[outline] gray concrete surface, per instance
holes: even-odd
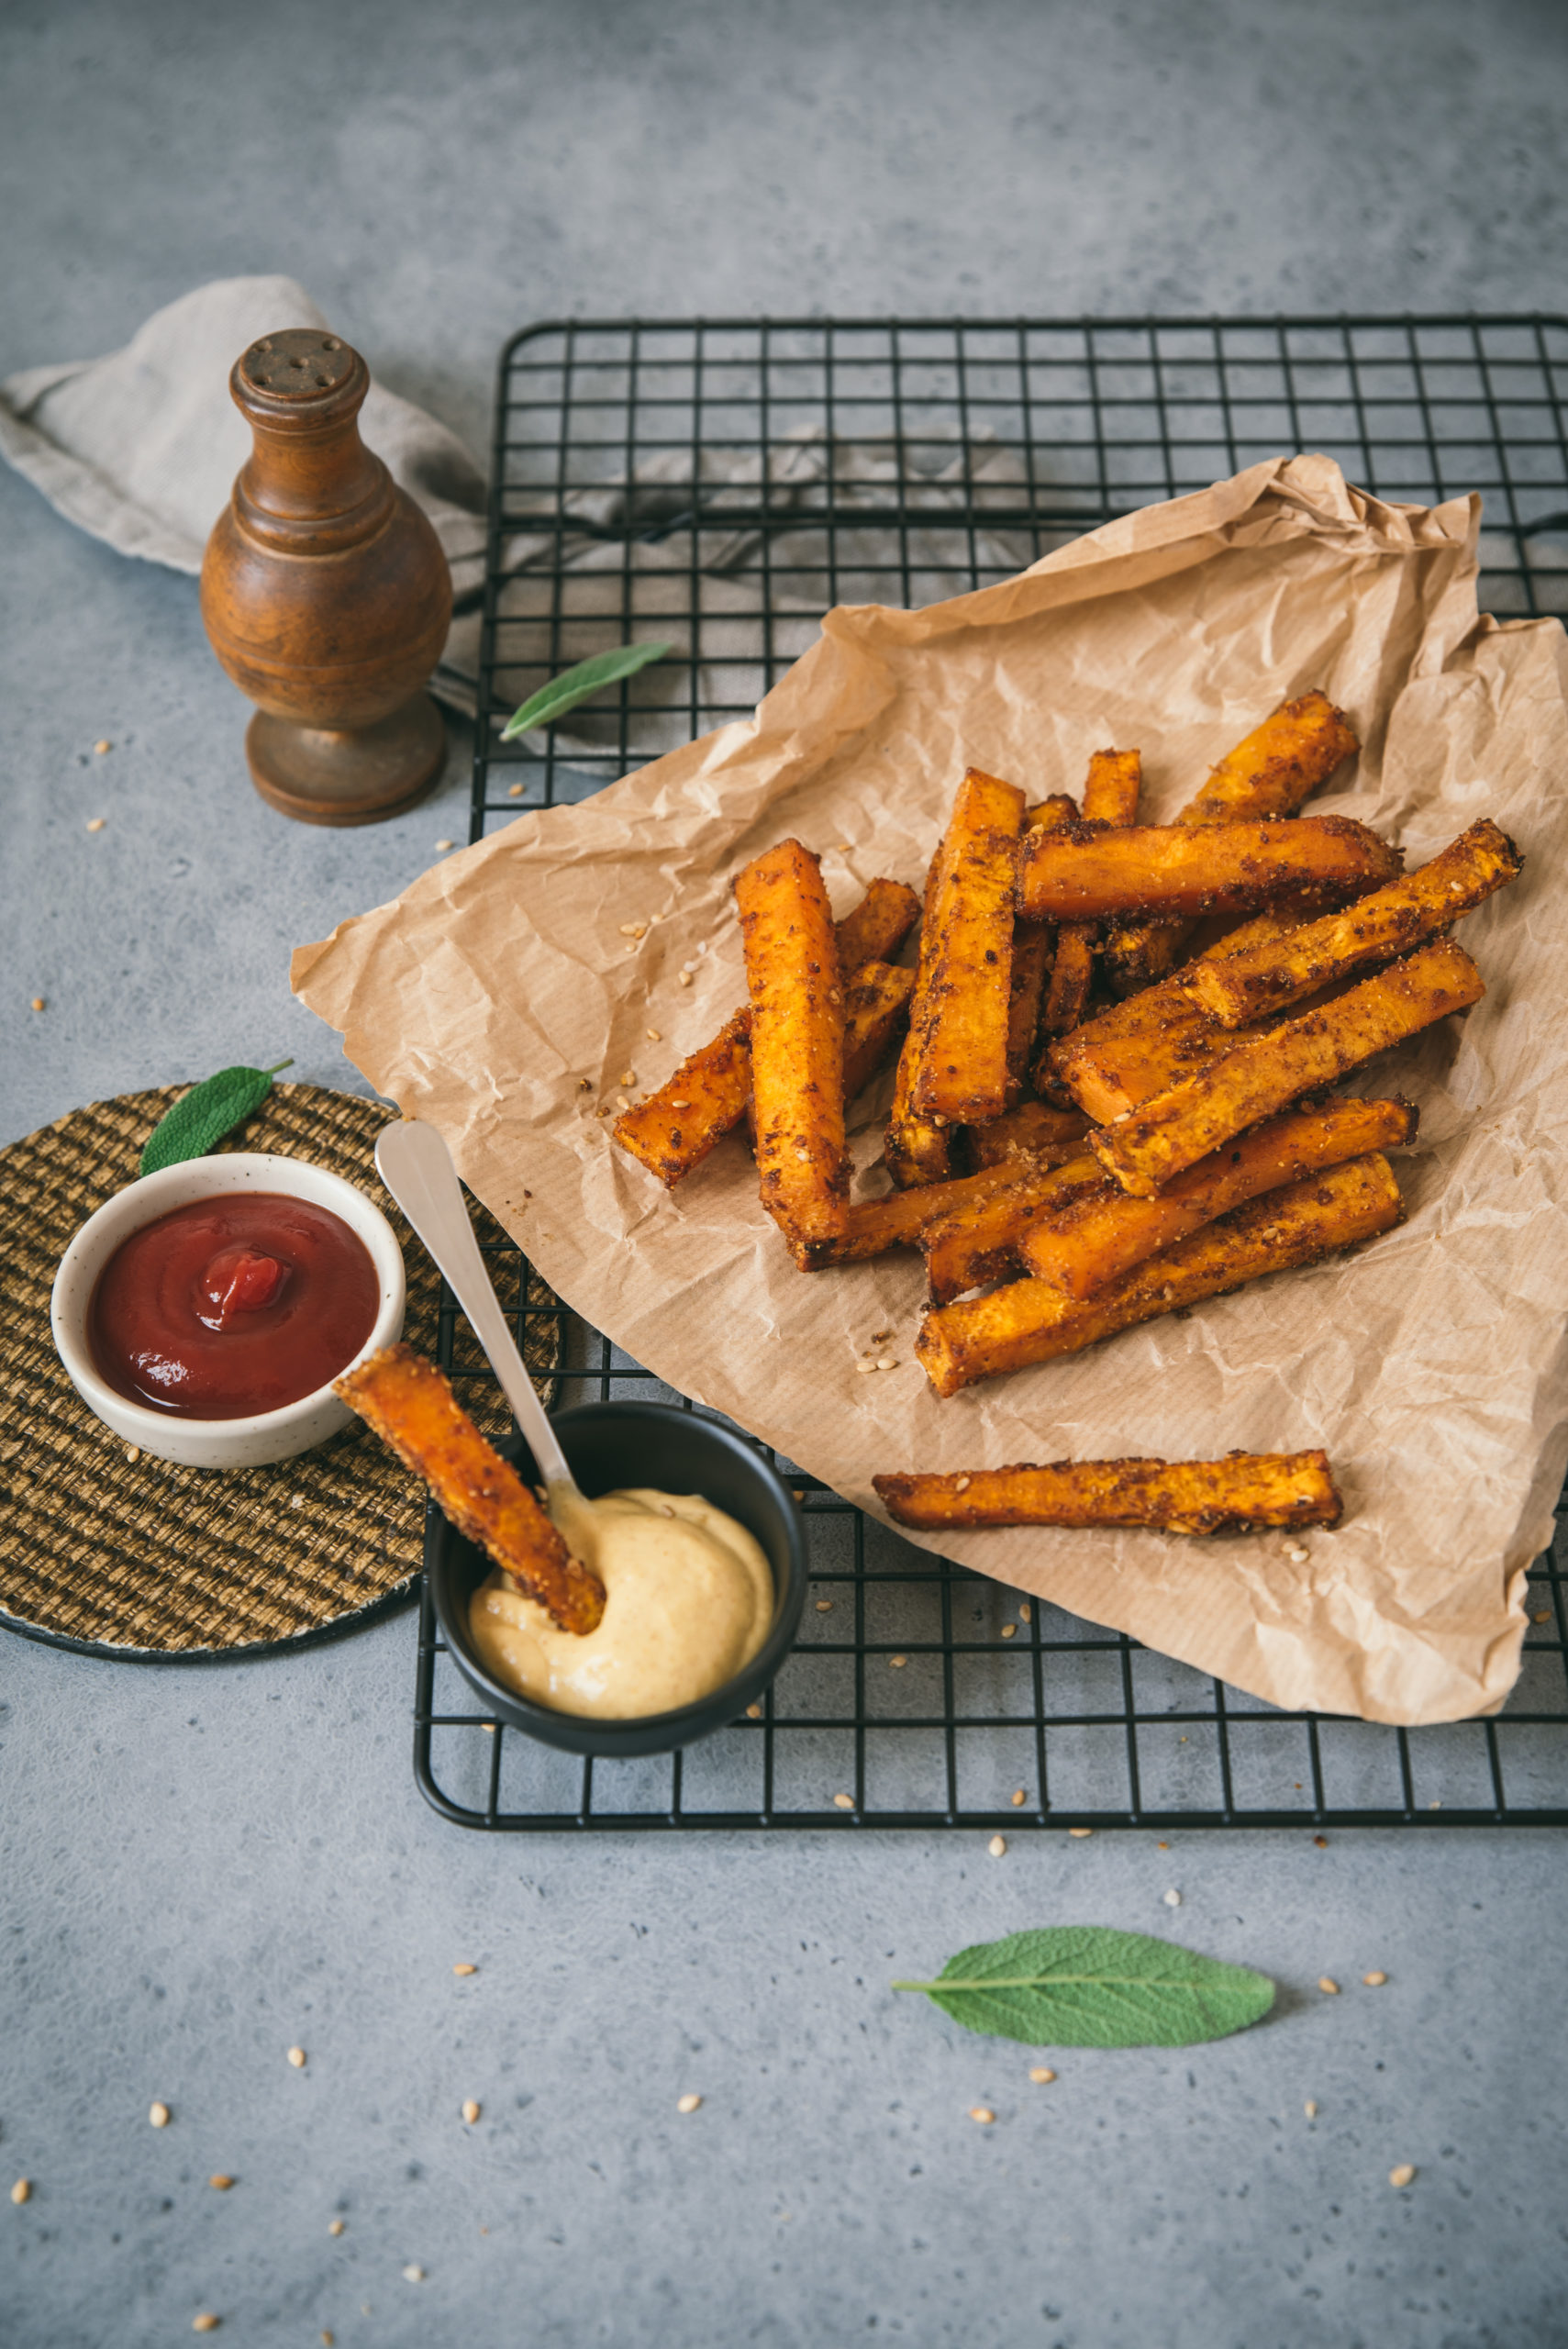
[[[136,1671],[4,1642],[0,2176],[36,2182],[0,2224],[0,2340],[17,2349],[143,2349],[217,2311],[226,2341],[356,2344],[818,2344],[862,2338],[1071,2349],[1546,2349],[1563,2341],[1565,2077],[1556,1978],[1568,1906],[1559,1836],[1278,1836],[1018,1838],[1000,1863],[963,1838],[472,1841],[423,1810],[408,1774],[413,1624],[406,1615],[343,1645],[250,1668]],[[309,285],[386,376],[483,444],[495,346],[525,318],[575,312],[1565,307],[1565,18],[1558,6],[1130,0],[1125,5],[450,5],[218,6],[11,1],[0,13],[1,371],[112,347],[151,308],[211,274],[281,268]],[[6,794],[0,1136],[9,1140],[90,1097],[292,1052],[306,1076],[351,1082],[334,1040],[289,1000],[287,948],[401,885],[463,821],[461,742],[441,797],[384,829],[340,836],[290,829],[252,799],[239,759],[242,707],[206,651],[191,583],[106,555],[0,474],[0,770]],[[1163,1931],[1277,1973],[1281,2009],[1249,2037],[1186,2054],[1062,2054],[1054,2087],[1029,2087],[1027,2050],[971,2036],[885,1987],[977,1936],[1073,1919]]]

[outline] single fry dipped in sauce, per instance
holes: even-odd
[[[396,1343],[373,1355],[336,1383],[334,1389],[432,1490],[444,1514],[461,1534],[482,1548],[562,1631],[586,1635],[597,1626],[604,1610],[606,1590],[596,1575],[571,1553],[564,1540],[511,1464],[499,1454],[462,1408],[443,1373],[407,1346]]]
[[[1310,1450],[1293,1453],[1231,1453],[1221,1459],[1172,1464],[1141,1458],[1030,1464],[942,1475],[877,1475],[873,1484],[895,1522],[923,1531],[1030,1525],[1073,1528],[1140,1527],[1202,1536],[1230,1528],[1334,1525],[1343,1510],[1325,1452]]]

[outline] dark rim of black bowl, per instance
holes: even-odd
[[[617,1720],[574,1715],[537,1705],[493,1678],[471,1651],[466,1622],[466,1602],[491,1565],[445,1519],[428,1570],[433,1605],[452,1660],[495,1716],[552,1746],[581,1754],[630,1758],[684,1746],[731,1723],[770,1685],[795,1641],[809,1575],[803,1515],[789,1486],[751,1440],[728,1425],[669,1404],[616,1400],[582,1404],[552,1416],[552,1425],[575,1472],[574,1437],[606,1432],[617,1419],[669,1434],[672,1449],[682,1443],[724,1455],[774,1505],[773,1538],[739,1505],[728,1509],[758,1539],[769,1559],[775,1589],[775,1617],[764,1644],[742,1672],[695,1703],[660,1714]],[[520,1435],[499,1447],[531,1484],[538,1478],[533,1454]],[[589,1474],[584,1482],[590,1497],[638,1479],[624,1475],[596,1479]],[[665,1489],[706,1491],[703,1479],[676,1473],[664,1482]]]

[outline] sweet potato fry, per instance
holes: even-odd
[[[1006,1108],[1010,1109],[1021,1100],[1028,1087],[1046,993],[1056,953],[1056,932],[1053,925],[1014,918],[1007,1023]],[[1025,812],[1024,830],[1056,829],[1077,818],[1079,810],[1069,795],[1055,795]]]
[[[750,863],[735,879],[751,1012],[752,1088],[756,1109],[757,1153],[762,1202],[791,1241],[829,1240],[847,1230],[848,1170],[845,1147],[843,1060],[845,1012],[834,930],[817,859],[796,841],[787,839]]]
[[[1051,1169],[1008,1161],[995,1172],[1011,1178],[987,1196],[977,1196],[929,1224],[917,1241],[926,1258],[929,1295],[933,1304],[944,1303],[972,1288],[1017,1277],[1022,1270],[1021,1244],[1037,1224],[1060,1213],[1067,1203],[1084,1193],[1108,1188],[1097,1161],[1080,1147],[1078,1154]]]
[[[1175,819],[1182,824],[1201,824],[1290,816],[1360,746],[1345,718],[1318,688],[1277,708],[1212,771],[1202,789]],[[1190,935],[1188,925],[1126,922],[1113,925],[1103,946],[1106,967],[1115,991],[1124,996],[1165,975],[1180,957]]]
[[[855,1098],[888,1057],[906,1023],[916,974],[905,967],[873,960],[855,969],[845,988],[844,1090],[846,1105]]]
[[[1220,1460],[1171,1464],[1141,1458],[1017,1465],[951,1475],[884,1475],[873,1476],[873,1484],[895,1522],[919,1530],[942,1531],[1019,1525],[1144,1527],[1205,1536],[1231,1527],[1334,1525],[1343,1511],[1325,1452],[1311,1450],[1289,1454],[1233,1453]]]
[[[1319,1108],[1291,1110],[1251,1130],[1177,1176],[1155,1197],[1132,1197],[1109,1180],[1030,1228],[1019,1251],[1025,1271],[1075,1299],[1092,1296],[1140,1264],[1251,1198],[1299,1179],[1309,1172],[1375,1150],[1407,1145],[1417,1129],[1418,1112],[1408,1102],[1396,1099],[1335,1100]]]
[[[1522,861],[1513,842],[1492,820],[1483,818],[1430,862],[1343,910],[1274,940],[1193,970],[1192,991],[1206,1010],[1226,1029],[1239,1028],[1293,1003],[1367,963],[1384,961],[1441,931],[1518,875]]]
[[[1203,1008],[1192,985],[1195,963],[1103,1012],[1050,1049],[1049,1063],[1055,1074],[1095,1122],[1106,1123],[1169,1087],[1230,1048],[1228,1038]],[[1207,950],[1199,961],[1218,958],[1284,935],[1308,918],[1300,899],[1291,899],[1254,918]]]
[[[905,884],[879,876],[869,883],[864,897],[835,926],[841,974],[848,979],[867,963],[889,963],[920,918],[921,902],[917,893]]]
[[[670,1188],[694,1169],[722,1137],[743,1120],[751,1092],[750,1006],[735,1013],[717,1035],[686,1059],[665,1084],[616,1120],[611,1131],[616,1141]],[[901,1010],[884,1041],[873,1041],[870,1006],[863,1003],[857,1020],[854,992],[868,963],[879,963],[896,952],[919,915],[919,901],[913,890],[891,879],[876,878],[869,885],[864,898],[835,927],[840,970],[851,974],[846,999],[846,1079],[851,1098],[879,1063],[904,1015]],[[864,1076],[857,1074],[868,1051],[874,1054]]]
[[[1249,1127],[1317,1086],[1329,1084],[1379,1052],[1482,997],[1485,986],[1472,959],[1453,941],[1441,940],[1378,972],[1321,1008],[1237,1039],[1230,1051],[1195,1075],[1091,1135],[1091,1146],[1123,1188],[1143,1197],[1153,1196],[1178,1174]]]
[[[813,1271],[873,1257],[894,1247],[916,1245],[929,1225],[957,1211],[971,1208],[1018,1180],[1021,1170],[1017,1163],[1007,1163],[971,1175],[892,1192],[872,1199],[852,1202],[848,1209],[848,1229],[840,1238],[824,1241],[791,1241],[791,1252],[799,1270]],[[1090,1160],[1095,1179],[1104,1179],[1096,1162]]]
[[[1008,1014],[1018,843],[1025,809],[1024,794],[1015,786],[971,768],[959,789],[935,864],[935,883],[927,917],[910,1030],[917,1056],[909,1095],[916,1112],[951,1123],[995,1117],[1006,1105]],[[1039,827],[1029,835],[1034,841],[1051,836]]]
[[[720,1139],[743,1120],[751,1092],[751,1012],[748,1007],[736,1012],[717,1035],[684,1060],[665,1085],[615,1119],[613,1139],[671,1188],[704,1159]]]
[[[952,1132],[945,1119],[923,1116],[914,1107],[913,1089],[919,1064],[919,1047],[912,1020],[898,1060],[894,1097],[884,1141],[884,1160],[895,1187],[915,1187],[949,1178],[951,1172]],[[939,874],[940,858],[934,859],[927,875],[913,1007],[919,999],[921,985],[936,943],[931,917]]]
[[[1066,923],[1060,929],[1040,1027],[1049,1036],[1061,1037],[1079,1025],[1091,984],[1097,932],[1095,924]],[[1140,752],[1106,750],[1093,753],[1083,796],[1084,818],[1122,829],[1135,824],[1141,781]]]
[[[1027,1101],[989,1123],[962,1130],[962,1146],[966,1160],[973,1172],[1010,1159],[1031,1158],[1048,1167],[1077,1153],[1089,1121],[1079,1110],[1056,1108],[1037,1101]]]
[[[1362,895],[1398,874],[1399,855],[1354,818],[1323,817],[1256,823],[1090,829],[1086,824],[1028,835],[1019,867],[1019,909],[1027,918],[1087,921],[1127,911],[1184,915],[1256,909],[1284,894],[1315,892],[1329,899]]]
[[[1396,1183],[1385,1157],[1377,1152],[1340,1165],[1251,1202],[1135,1269],[1090,1300],[1074,1301],[1040,1280],[1022,1280],[984,1297],[946,1305],[926,1316],[915,1349],[937,1393],[947,1397],[980,1379],[1076,1352],[1121,1330],[1214,1297],[1270,1273],[1300,1266],[1382,1233],[1402,1219],[1403,1209]]]
[[[446,1517],[459,1532],[484,1550],[563,1631],[584,1635],[594,1631],[604,1613],[605,1589],[597,1575],[571,1554],[564,1540],[511,1464],[498,1453],[462,1409],[443,1373],[405,1344],[392,1344],[335,1382],[335,1390],[431,1490]]]

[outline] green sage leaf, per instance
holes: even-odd
[[[207,1154],[220,1139],[254,1112],[269,1093],[274,1074],[293,1063],[287,1059],[266,1070],[237,1065],[219,1071],[184,1094],[153,1130],[140,1155],[139,1174],[148,1175],[169,1165]]]
[[[667,640],[624,645],[594,656],[558,674],[521,705],[507,721],[499,740],[510,741],[525,732],[545,727],[606,686],[622,681],[667,653],[673,648]]]
[[[1106,1928],[1065,1927],[1022,1932],[959,1952],[935,1981],[892,1983],[895,1990],[922,1991],[965,2028],[1040,2045],[1117,2047],[1140,2045],[1181,2046],[1228,2035],[1257,2022],[1273,2005],[1276,1988],[1270,1977],[1247,1968],[1213,1960],[1151,1936]]]

